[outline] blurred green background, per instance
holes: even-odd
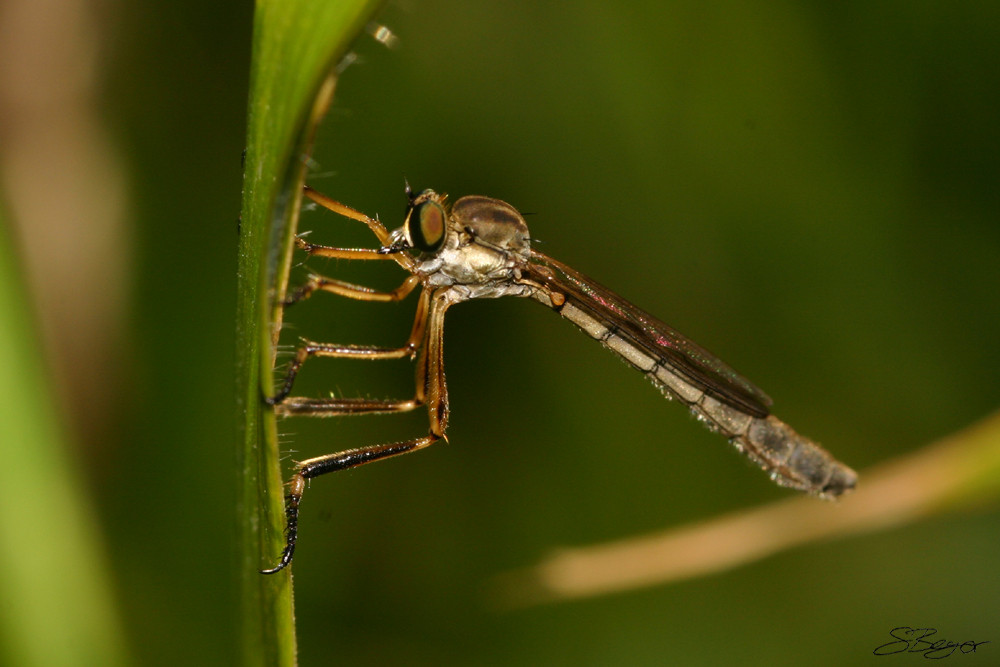
[[[539,249],[587,273],[711,349],[774,397],[775,413],[858,469],[908,453],[979,418],[1000,405],[1000,260],[1000,11],[995,3],[729,2],[421,3],[392,1],[380,18],[400,39],[394,50],[363,36],[317,140],[311,185],[396,227],[404,207],[403,185],[502,198],[526,213]],[[805,547],[717,576],[580,602],[501,612],[484,594],[493,574],[532,564],[555,547],[594,544],[706,518],[788,496],[607,352],[542,307],[512,299],[465,304],[449,312],[446,351],[452,414],[449,441],[416,455],[314,481],[304,501],[295,595],[301,664],[840,664],[864,661],[896,625],[934,626],[950,640],[1000,641],[999,515],[994,505],[881,533]],[[84,33],[89,60],[71,59],[64,70],[8,46],[2,52],[7,90],[51,87],[49,114],[25,112],[33,96],[6,94],[0,147],[6,194],[22,246],[68,430],[95,504],[116,596],[136,665],[227,664],[235,659],[233,352],[236,250],[251,22],[249,3],[145,2],[74,6],[28,40],[42,56],[71,49],[61,35]],[[322,294],[288,312],[286,338],[392,345],[405,339],[414,306],[355,303]],[[282,443],[290,459],[421,434],[427,423],[418,415],[282,422]],[[409,364],[323,360],[307,365],[296,393],[406,397],[413,388]],[[321,243],[372,245],[364,231],[325,212],[305,212],[300,226]],[[398,269],[311,260],[310,269],[385,288],[402,280]],[[985,665],[997,651],[989,643],[968,659]],[[23,0],[5,8],[8,33],[16,23]]]

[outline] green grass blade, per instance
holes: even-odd
[[[240,542],[238,564],[242,595],[242,651],[245,665],[295,665],[296,653],[290,571],[263,577],[257,570],[274,562],[283,545],[283,486],[273,412],[261,409],[260,391],[270,391],[270,370],[273,364],[273,346],[281,315],[270,296],[284,289],[291,252],[301,186],[305,175],[303,156],[308,154],[314,130],[332,96],[334,82],[329,73],[381,3],[368,0],[258,0],[255,17],[240,241],[237,325],[237,421],[240,431],[238,462],[239,485],[238,514]]]
[[[112,595],[111,578],[91,504],[82,485],[58,414],[13,247],[0,209],[0,457],[0,665],[118,665],[127,663],[124,638]]]

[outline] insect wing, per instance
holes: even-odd
[[[772,401],[766,394],[723,362],[667,325],[591,279],[558,261],[532,250],[531,255],[532,263],[528,269],[531,278],[544,286],[551,293],[558,294],[621,336],[631,345],[651,356],[688,382],[733,407],[756,417],[767,417]]]

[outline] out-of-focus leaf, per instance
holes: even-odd
[[[0,209],[0,456],[3,462],[0,466],[0,665],[125,665],[126,651],[98,527],[61,424],[23,285],[12,242]]]

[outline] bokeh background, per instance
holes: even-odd
[[[418,188],[496,196],[525,211],[539,248],[596,278],[712,350],[773,395],[776,413],[859,469],[906,454],[991,412],[1000,402],[1000,255],[1000,14],[995,3],[755,2],[493,3],[393,0],[380,18],[399,38],[395,49],[363,36],[317,140],[311,185],[394,226],[404,210],[403,178]],[[301,664],[841,664],[865,661],[896,625],[934,626],[948,639],[1000,641],[999,514],[993,504],[884,532],[803,547],[717,576],[584,601],[512,610],[492,607],[487,592],[493,575],[533,563],[555,547],[593,544],[703,519],[788,495],[574,327],[528,300],[462,304],[449,313],[446,344],[452,414],[449,441],[416,455],[314,481],[305,500],[295,578]],[[0,119],[3,182],[78,466],[95,503],[117,601],[136,665],[225,664],[235,661],[236,619],[233,345],[236,253],[251,25],[249,2],[64,3],[19,1],[2,7],[3,114]],[[288,312],[287,338],[392,345],[405,339],[414,306],[355,303],[322,294]],[[423,415],[287,422],[280,425],[289,460],[423,433]],[[409,364],[323,360],[307,365],[297,392],[406,397],[413,388]],[[321,211],[306,211],[301,224],[323,243],[370,245],[364,231]],[[308,268],[384,288],[401,281],[398,269],[312,260]],[[964,661],[994,662],[990,644]]]

